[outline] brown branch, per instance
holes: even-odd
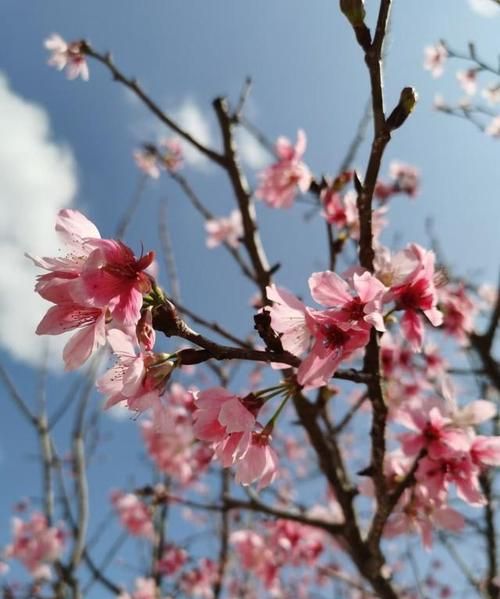
[[[218,572],[213,591],[214,599],[220,599],[224,586],[224,579],[228,561],[229,551],[229,536],[230,532],[229,517],[229,513],[228,509],[223,509],[221,513],[220,542],[218,561]],[[220,496],[222,504],[225,508],[224,498],[228,495],[230,483],[229,472],[226,468],[221,471],[221,485]]]
[[[320,468],[334,491],[343,513],[344,522],[341,534],[346,543],[346,548],[355,564],[360,572],[372,586],[376,593],[384,599],[397,599],[397,595],[393,588],[390,580],[384,575],[383,570],[385,559],[378,546],[369,546],[362,538],[353,502],[356,492],[348,477],[339,448],[335,440],[331,438],[327,439],[317,421],[318,411],[315,405],[310,403],[302,394],[296,393],[293,399],[296,411],[300,421],[306,432],[318,458]]]
[[[220,127],[224,148],[222,165],[226,170],[230,180],[242,218],[242,222],[244,233],[242,242],[247,251],[255,273],[257,283],[261,291],[262,297],[265,301],[266,295],[265,291],[271,280],[269,264],[263,248],[257,226],[255,209],[250,188],[240,165],[233,134],[234,122],[231,116],[227,102],[224,98],[216,98],[213,103],[214,108]]]
[[[162,110],[145,92],[135,79],[126,77],[118,68],[113,61],[110,54],[102,54],[93,49],[88,42],[82,40],[81,45],[82,51],[102,64],[111,72],[114,80],[122,84],[127,88],[144,103],[153,114],[162,122],[195,148],[202,154],[219,165],[223,165],[224,159],[219,153],[203,145],[189,133],[181,127]]]
[[[219,360],[239,360],[270,363],[271,362],[283,363],[296,368],[300,365],[300,359],[288,352],[275,352],[263,350],[258,350],[243,346],[233,347],[218,344],[195,331],[180,318],[173,303],[166,299],[163,304],[155,306],[153,310],[153,325],[156,330],[162,332],[168,337],[180,337],[204,349],[206,351],[193,349],[181,350],[178,354],[186,356],[185,364],[198,364],[212,359]],[[351,369],[339,370],[332,377],[359,383],[368,383],[372,378],[371,374]]]

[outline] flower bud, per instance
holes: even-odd
[[[354,27],[358,27],[364,24],[364,20],[366,15],[364,7],[364,0],[340,0],[340,8],[343,13]]]
[[[152,351],[155,343],[155,331],[152,325],[152,310],[149,308],[142,312],[141,317],[136,327],[136,335],[140,345],[144,348],[145,351]]]
[[[403,124],[414,108],[418,99],[418,95],[416,91],[413,87],[405,87],[401,93],[399,102],[390,115],[387,120],[387,125],[390,131],[397,129]]]

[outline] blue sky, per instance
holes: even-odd
[[[301,0],[255,0],[248,2],[177,0],[114,0],[71,3],[61,0],[33,3],[5,0],[0,5],[0,110],[3,133],[0,143],[0,204],[4,221],[0,226],[0,246],[6,259],[0,281],[0,359],[27,398],[32,399],[37,379],[35,365],[41,346],[31,333],[42,308],[30,290],[35,273],[22,255],[25,250],[48,254],[57,247],[50,236],[56,209],[68,204],[83,210],[98,226],[104,235],[110,235],[137,185],[139,177],[131,153],[140,142],[168,133],[98,64],[90,63],[90,83],[72,82],[47,66],[43,40],[54,31],[69,40],[86,36],[99,51],[110,50],[125,74],[137,76],[142,85],[163,107],[200,133],[216,148],[219,142],[210,100],[223,93],[236,100],[245,76],[252,75],[254,86],[247,114],[271,140],[281,134],[294,138],[300,126],[309,135],[306,160],[315,173],[335,173],[354,132],[368,96],[368,82],[361,55],[349,27],[331,0],[317,0],[306,7]],[[498,141],[485,137],[468,124],[432,111],[432,100],[437,91],[453,100],[461,96],[452,65],[443,79],[434,80],[422,69],[423,47],[443,37],[456,48],[465,48],[467,41],[476,39],[481,56],[496,57],[500,16],[497,11],[488,18],[471,9],[468,0],[395,0],[386,69],[386,106],[395,105],[402,87],[413,84],[421,97],[414,114],[392,140],[381,171],[385,175],[392,158],[417,165],[422,174],[422,191],[414,203],[398,198],[391,206],[391,226],[385,238],[390,241],[397,234],[401,245],[414,240],[426,245],[425,219],[432,216],[446,259],[460,274],[481,272],[481,279],[495,281],[500,253]],[[158,204],[167,198],[171,231],[185,304],[212,319],[218,319],[231,329],[243,333],[252,327],[248,302],[252,290],[221,250],[206,254],[203,225],[171,181],[148,184],[140,213],[126,240],[137,251],[158,247]],[[303,294],[310,271],[327,266],[324,226],[319,218],[304,224],[304,207],[288,212],[275,212],[258,205],[262,234],[271,262],[282,262],[278,282]],[[31,435],[1,389],[0,396],[6,411],[0,422],[0,545],[14,500],[33,493],[39,477],[31,456],[36,449]],[[133,424],[104,420],[103,434],[112,436],[93,475],[96,485],[116,474],[116,486],[126,481],[140,451]],[[185,173],[215,214],[226,215],[233,206],[229,187],[215,168],[192,156]],[[69,381],[55,370],[49,379],[49,405],[56,405]],[[247,140],[244,145],[250,179],[255,182],[255,169],[266,156]],[[362,171],[367,148],[364,144],[355,163]],[[115,455],[125,467],[117,474]],[[367,0],[370,15],[377,2]]]

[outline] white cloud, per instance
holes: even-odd
[[[469,0],[469,5],[474,11],[482,16],[488,17],[492,17],[500,15],[500,5],[493,0]]]
[[[172,111],[172,118],[198,141],[204,145],[211,147],[214,145],[213,136],[209,120],[194,100],[190,98],[186,98],[177,108]],[[208,165],[208,159],[190,144],[186,142],[182,142],[184,155],[186,163],[195,168],[205,170]]]
[[[52,140],[48,115],[44,109],[20,97],[10,88],[4,75],[0,73],[0,188],[0,254],[2,258],[2,267],[0,271],[0,345],[15,357],[38,365],[47,339],[37,337],[34,332],[37,324],[49,305],[35,294],[33,290],[37,270],[24,255],[24,251],[44,255],[55,255],[58,246],[54,231],[55,216],[58,209],[71,205],[77,186],[75,164],[70,150]],[[51,346],[57,345],[59,351],[63,340],[59,338]]]
[[[267,150],[247,131],[241,127],[237,131],[236,139],[240,154],[243,162],[249,167],[253,169],[260,169],[271,162],[272,158]]]

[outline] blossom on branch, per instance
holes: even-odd
[[[117,491],[112,494],[111,500],[123,526],[132,536],[144,537],[152,541],[155,536],[151,512],[146,503],[133,493],[124,493]]]
[[[303,194],[308,191],[312,178],[309,168],[301,161],[306,148],[306,136],[304,130],[298,130],[297,141],[294,147],[286,137],[277,138],[275,149],[279,160],[259,174],[260,183],[255,195],[273,208],[288,208],[292,206],[298,188]]]
[[[52,53],[49,59],[48,63],[59,70],[66,69],[68,79],[75,79],[79,77],[86,82],[89,78],[89,72],[85,54],[83,50],[83,42],[77,41],[68,43],[62,37],[57,34],[53,34],[43,42],[46,49]]]
[[[440,77],[443,73],[445,64],[448,57],[448,52],[445,46],[440,41],[434,46],[427,46],[424,51],[425,56],[424,63],[424,69],[429,70],[434,78]]]
[[[206,243],[207,247],[211,249],[216,247],[223,243],[227,243],[230,247],[237,248],[240,243],[240,239],[244,234],[240,210],[234,209],[228,217],[223,217],[206,220],[205,229],[207,233],[207,238]]]
[[[38,277],[35,289],[41,296],[56,305],[49,309],[37,328],[37,333],[54,335],[78,329],[65,348],[63,356],[67,369],[73,369],[83,364],[97,349],[105,344],[109,329],[119,327],[126,328],[135,327],[140,320],[143,298],[152,288],[151,276],[145,272],[155,258],[153,251],[138,259],[126,245],[119,241],[102,239],[95,225],[76,210],[60,210],[56,220],[56,230],[67,251],[63,257],[50,258],[27,255],[35,264],[49,272]],[[143,325],[139,330],[142,341],[146,341],[147,313]],[[149,332],[150,342],[155,337]]]
[[[34,512],[29,521],[23,521],[15,516],[12,521],[13,542],[6,547],[4,554],[7,559],[11,558],[19,560],[34,578],[51,579],[49,565],[59,559],[63,551],[66,536],[60,525],[54,526],[49,526],[46,517],[38,512]]]

